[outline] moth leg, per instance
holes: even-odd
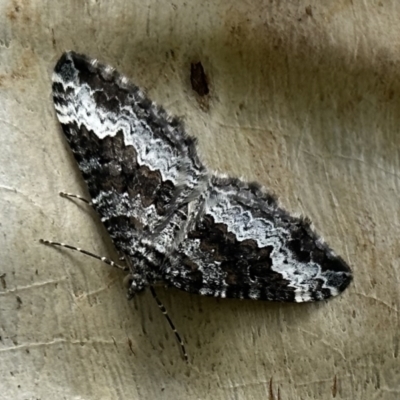
[[[101,261],[106,264],[124,271],[129,271],[128,267],[125,267],[116,263],[108,258],[99,256],[90,252],[77,247],[71,246],[67,244],[58,242],[51,241],[40,239],[39,242],[46,245],[63,247],[72,250],[77,251],[91,257]]]
[[[92,207],[93,207],[93,203],[79,195],[76,195],[71,193],[63,192],[59,192],[59,195],[64,198],[72,198],[77,199],[87,204]],[[125,257],[124,256],[120,256],[119,259],[119,261],[125,261]]]
[[[84,202],[89,205],[91,206],[93,205],[91,201],[89,201],[81,196],[80,195],[76,195],[71,193],[63,192],[59,192],[59,195],[64,198],[74,198]]]
[[[173,331],[178,342],[180,346],[181,352],[186,363],[188,363],[189,362],[188,355],[186,351],[184,343],[180,335],[176,329],[172,321],[169,316],[165,307],[159,299],[156,294],[154,287],[151,285],[149,285],[151,293],[157,304],[159,308],[167,320],[169,325]]]

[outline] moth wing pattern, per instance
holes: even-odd
[[[172,262],[165,270],[165,280],[178,287],[187,291],[218,297],[245,298],[265,300],[305,302],[325,299],[338,294],[347,287],[351,279],[351,272],[343,259],[337,256],[311,228],[308,220],[291,216],[279,206],[275,198],[267,193],[256,183],[249,184],[238,179],[227,177],[213,176],[210,187],[197,215],[189,228],[187,235],[171,258]]]
[[[251,184],[238,179],[215,175],[203,165],[197,154],[195,140],[186,133],[182,123],[149,100],[141,90],[112,68],[85,56],[70,52],[64,54],[58,62],[53,75],[53,97],[57,115],[69,144],[88,187],[94,207],[99,214],[117,249],[127,260],[132,272],[133,280],[129,294],[133,295],[155,282],[162,281],[186,291],[211,296],[299,302],[321,300],[338,294],[348,286],[352,277],[351,271],[345,262],[333,252],[311,228],[307,220],[291,216],[277,204],[276,200],[257,184]]]

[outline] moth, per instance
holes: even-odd
[[[68,52],[59,59],[53,74],[53,98],[57,116],[90,193],[91,203],[108,232],[120,256],[125,259],[130,271],[129,298],[159,282],[192,293],[214,297],[293,302],[308,302],[326,299],[342,292],[352,280],[352,273],[348,265],[314,232],[308,219],[293,216],[280,207],[276,199],[258,184],[214,173],[204,165],[197,153],[196,140],[187,134],[181,120],[171,115],[147,98],[143,91],[114,69],[86,56]]]

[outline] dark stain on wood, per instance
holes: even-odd
[[[209,93],[208,79],[201,62],[196,62],[198,63],[191,63],[191,70],[190,79],[192,87],[192,88],[198,95],[202,97],[208,95]]]

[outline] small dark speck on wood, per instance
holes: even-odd
[[[335,374],[332,387],[332,397],[335,398],[336,398],[337,392],[337,377]]]
[[[6,289],[7,287],[6,281],[5,278],[6,274],[4,273],[2,274],[0,274],[0,282],[3,289]]]
[[[16,297],[17,303],[17,309],[20,309],[23,302],[22,302],[21,298],[17,295]]]
[[[198,63],[191,63],[191,73],[190,77],[192,88],[199,96],[205,96],[209,94],[208,80],[201,62],[196,62]]]

